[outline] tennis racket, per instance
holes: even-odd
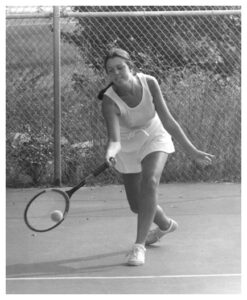
[[[68,213],[70,206],[70,199],[73,194],[79,189],[86,184],[89,179],[97,176],[108,168],[109,164],[105,162],[82,179],[81,182],[69,190],[65,191],[55,188],[47,189],[43,190],[34,196],[28,203],[25,209],[24,214],[24,220],[29,229],[36,232],[46,232],[51,230],[55,228],[62,223],[65,219]]]

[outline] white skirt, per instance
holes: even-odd
[[[149,154],[153,152],[161,151],[169,154],[174,152],[175,150],[170,134],[165,130],[156,112],[156,114],[147,127],[130,130],[129,132],[121,133],[121,151],[117,154],[116,159],[116,163],[115,168],[121,173],[140,173],[142,170],[141,165],[141,161]]]

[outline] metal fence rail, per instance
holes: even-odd
[[[175,141],[176,153],[171,155],[163,174],[162,181],[240,181],[241,169],[241,12],[238,7],[199,7],[163,7],[149,6],[137,7],[82,7],[39,8],[40,12],[21,12],[19,7],[6,14],[6,113],[7,184],[13,186],[52,184],[72,184],[103,160],[106,140],[105,126],[101,113],[101,103],[96,98],[98,92],[107,82],[102,63],[106,50],[111,46],[118,46],[127,50],[131,55],[139,71],[153,75],[159,80],[164,95],[171,111],[196,146],[208,152],[215,154],[217,158],[214,165],[202,170],[191,161]],[[113,171],[108,171],[99,177],[100,182],[120,182],[120,177]]]

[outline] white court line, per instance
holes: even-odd
[[[195,274],[193,275],[166,275],[136,276],[110,276],[106,277],[98,276],[82,277],[84,276],[60,277],[33,277],[13,278],[7,278],[5,279],[9,281],[13,281],[44,280],[107,280],[122,279],[120,280],[127,279],[151,279],[168,278],[166,279],[173,278],[197,278],[218,277],[239,277],[242,275],[240,274]]]

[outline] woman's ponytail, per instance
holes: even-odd
[[[100,91],[97,97],[99,100],[102,100],[104,96],[104,94],[108,88],[112,86],[114,84],[112,82],[105,87],[105,88]]]

